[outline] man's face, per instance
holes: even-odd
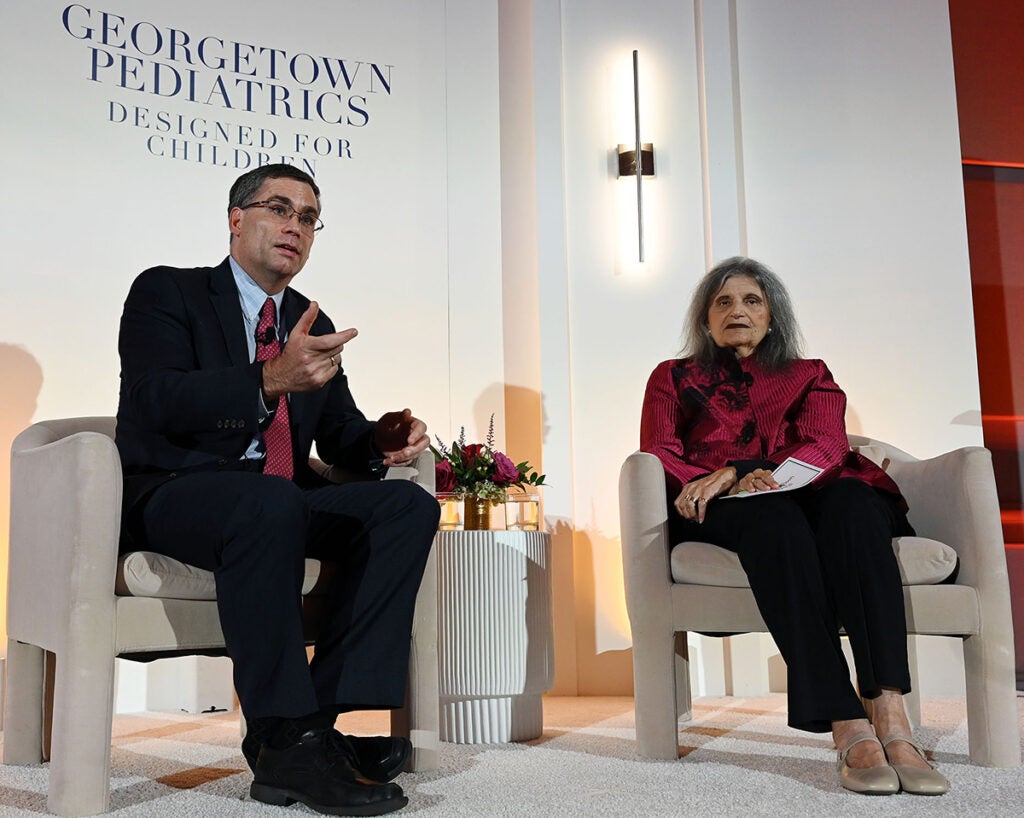
[[[232,209],[229,215],[229,226],[232,234],[231,253],[244,270],[270,295],[281,291],[302,268],[308,258],[315,234],[311,229],[303,227],[294,212],[318,216],[317,201],[312,189],[306,183],[288,178],[267,179],[251,201],[269,203],[271,207],[263,206]]]

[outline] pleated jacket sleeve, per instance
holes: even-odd
[[[708,472],[707,468],[688,462],[683,440],[685,423],[683,408],[672,372],[675,361],[669,360],[658,365],[649,378],[644,397],[641,419],[640,450],[657,455],[664,467],[669,490],[678,493],[683,485]]]

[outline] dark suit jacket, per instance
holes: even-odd
[[[239,296],[227,258],[217,267],[186,269],[159,267],[148,269],[136,278],[126,299],[120,327],[121,382],[116,437],[125,475],[124,511],[126,516],[159,484],[195,470],[237,469],[246,465],[240,460],[257,432],[262,362],[250,362]],[[307,465],[313,441],[322,460],[368,476],[375,423],[366,419],[353,400],[345,374],[340,367],[336,376],[318,391],[289,395],[296,483],[315,486],[323,482]],[[310,303],[307,298],[288,287],[282,300],[281,323],[289,332]],[[321,310],[310,332],[316,336],[335,331],[330,320]]]
[[[740,359],[724,353],[717,364],[708,368],[689,358],[668,360],[658,365],[649,379],[643,405],[641,425],[641,450],[657,455],[664,465],[669,492],[673,500],[685,484],[727,465],[734,465],[740,477],[755,468],[775,468],[789,456],[825,469],[813,484],[816,488],[840,477],[853,477],[899,497],[899,491],[894,481],[871,461],[850,449],[845,428],[846,397],[821,359],[797,359],[779,372],[760,367],[755,355]]]

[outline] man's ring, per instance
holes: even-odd
[[[330,356],[330,361],[332,365],[340,365],[340,356],[336,354]]]

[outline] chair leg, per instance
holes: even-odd
[[[413,752],[407,770],[419,772],[438,769],[440,761],[439,744],[440,727],[438,646],[437,629],[437,549],[429,555],[416,601],[410,655],[405,707],[391,712],[391,730],[393,735],[408,737],[413,745]]]
[[[43,759],[44,649],[9,638],[7,657],[6,695],[4,717],[3,763],[15,765],[39,764]]]
[[[410,673],[407,686],[405,707],[391,711],[391,735],[408,737],[413,743],[413,753],[406,771],[415,772],[439,769],[439,735],[440,721],[437,658],[436,649],[430,657],[430,650],[424,651],[414,638],[411,649],[410,668],[416,671]]]
[[[676,694],[676,711],[679,719],[687,721],[692,720],[692,699],[690,679],[688,636],[687,632],[676,632],[675,637],[675,672]]]
[[[671,631],[655,636],[634,632],[633,656],[634,670],[634,689],[637,745],[639,754],[645,758],[678,759],[678,727],[676,670],[678,661],[684,665],[688,664],[684,658],[677,659],[675,634]]]
[[[1021,763],[1020,738],[1018,727],[1018,710],[1013,659],[1012,635],[1006,645],[1000,640],[987,639],[981,634],[967,637],[963,641],[966,689],[969,753],[972,762],[979,765],[998,767],[1018,767]]]
[[[58,654],[54,687],[53,742],[50,767],[49,809],[56,814],[66,816],[82,816],[106,812],[109,807],[109,798],[114,666],[113,656],[101,650],[92,651],[70,648],[64,653]]]
[[[915,635],[907,634],[907,649],[911,686],[911,691],[903,697],[906,712],[911,729],[921,726],[921,698],[919,686],[919,675],[917,645]]]

